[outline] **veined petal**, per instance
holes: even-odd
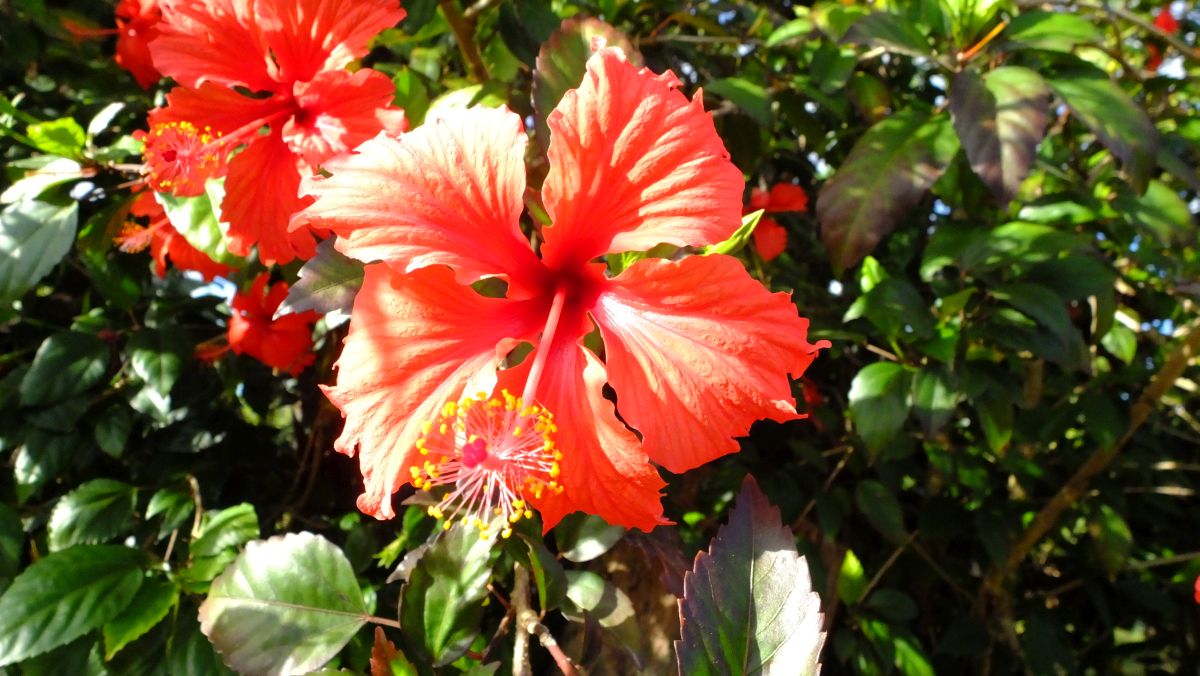
[[[369,69],[363,69],[353,73],[344,70],[322,71],[310,81],[297,83],[294,91],[296,104],[300,110],[283,125],[284,141],[311,166],[318,167],[335,155],[347,152],[378,134],[382,130],[396,135],[405,129],[403,111],[391,107],[395,86],[385,74]]]
[[[394,26],[406,15],[398,0],[259,0],[256,4],[266,41],[279,68],[279,79],[285,83],[309,80],[320,71],[339,69],[367,52],[369,40],[383,30]]]
[[[194,89],[185,87],[174,87],[167,96],[168,106],[150,111],[149,119],[151,125],[177,121],[188,122],[202,129],[207,127],[222,134],[227,134],[247,126],[258,120],[266,121],[284,110],[288,103],[277,98],[252,98],[227,87],[207,82]]]
[[[194,88],[207,81],[227,86],[243,86],[253,91],[274,91],[278,85],[272,77],[274,69],[260,28],[254,0],[161,0],[162,18],[158,25],[159,34],[149,47],[155,65],[161,73],[173,78],[181,85]]]
[[[541,514],[545,531],[552,528],[566,515],[577,511],[598,515],[610,523],[648,531],[667,522],[663,517],[660,491],[665,484],[643,450],[637,438],[615,415],[613,402],[604,399],[605,367],[588,349],[578,344],[578,336],[566,332],[556,337],[534,399],[553,414],[557,427],[555,442],[562,455],[559,480],[565,489],[560,495],[548,493],[533,502]],[[519,367],[500,373],[501,385],[517,391],[522,390],[529,363],[528,359]]]
[[[725,240],[740,224],[741,198],[744,184],[741,172],[731,163],[699,93],[690,101],[676,89],[680,83],[670,71],[659,76],[629,64],[619,50],[609,48],[592,55],[581,87],[568,92],[546,120],[551,131],[549,153],[551,167],[541,193],[554,225],[546,229],[543,256],[551,267],[569,266],[609,252],[645,251],[658,244],[701,245]]]
[[[230,161],[226,185],[226,194],[221,206],[223,220],[229,224],[229,249],[237,255],[248,256],[251,247],[257,244],[259,260],[265,265],[287,263],[297,257],[305,259],[314,256],[316,243],[311,232],[306,229],[288,231],[289,218],[309,201],[298,196],[302,172],[309,172],[283,141],[278,130],[269,134],[258,138]]]
[[[438,265],[402,276],[384,265],[367,266],[363,286],[355,299],[350,330],[339,361],[336,385],[324,389],[328,397],[342,412],[347,422],[334,448],[350,456],[358,453],[366,490],[357,503],[362,511],[382,519],[394,516],[390,496],[408,480],[422,421],[433,419],[437,411],[448,402],[457,402],[464,391],[492,391],[497,363],[514,344],[537,330],[537,317],[521,302],[484,297],[457,283],[451,271]]]
[[[746,434],[754,420],[766,418],[782,421],[798,418],[788,376],[799,377],[826,343],[811,345],[806,340],[808,321],[799,317],[787,293],[769,293],[731,256],[695,256],[676,262],[654,259],[640,261],[609,282],[592,311],[604,339],[608,379],[617,393],[618,406],[624,420],[642,433],[644,446],[649,456],[672,472],[682,472],[737,449],[734,437]]]
[[[363,262],[384,261],[401,273],[432,265],[452,266],[460,282],[469,283],[486,276],[507,275],[510,280],[522,280],[540,270],[542,266],[518,228],[525,186],[524,151],[527,140],[518,117],[507,110],[476,108],[451,112],[395,139],[382,134],[358,147],[356,154],[328,161],[324,166],[333,176],[306,180],[302,190],[317,201],[293,220],[292,228],[306,223],[338,234],[337,249]]]

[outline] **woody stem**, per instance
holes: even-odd
[[[532,364],[522,396],[523,401],[529,404],[533,403],[537,387],[554,340],[565,303],[567,292],[566,288],[559,288],[554,296],[541,339],[535,352]]]

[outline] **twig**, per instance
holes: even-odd
[[[477,81],[482,84],[488,82],[490,78],[487,68],[482,59],[474,40],[474,22],[466,19],[460,11],[454,0],[439,0],[439,5],[448,24],[454,35],[464,59],[470,67]]]
[[[532,670],[529,659],[529,633],[523,630],[527,617],[532,616],[536,619],[529,604],[530,585],[528,571],[518,563],[514,567],[514,583],[510,601],[514,610],[517,625],[517,629],[514,633],[514,644],[512,664],[514,676],[532,676]]]
[[[477,16],[495,4],[497,4],[497,0],[479,0],[465,10],[463,14],[465,19],[468,21],[474,22]]]
[[[908,546],[912,543],[918,533],[915,531],[909,535],[906,541],[898,546],[880,568],[868,583],[861,594],[859,598],[866,599],[870,593],[881,580],[884,575]]]

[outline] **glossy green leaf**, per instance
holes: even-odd
[[[478,531],[459,526],[442,533],[417,563],[401,593],[400,620],[412,657],[437,666],[448,664],[463,655],[479,632],[484,609],[482,605],[491,576],[492,543],[481,538]]]
[[[555,527],[554,532],[559,551],[566,560],[577,562],[585,562],[597,558],[610,549],[624,536],[626,529],[619,526],[613,526],[596,516],[577,512],[563,518],[559,525]]]
[[[919,370],[914,377],[912,398],[914,411],[927,436],[932,436],[941,430],[953,417],[958,400],[958,384],[953,374],[943,366],[926,366]]]
[[[60,473],[79,449],[80,439],[76,434],[57,434],[36,430],[26,431],[24,442],[15,455],[13,474],[16,484],[16,495],[18,503],[22,503],[40,491],[41,487]]]
[[[109,347],[103,340],[89,333],[69,331],[54,334],[45,340],[38,349],[30,369],[20,384],[21,406],[36,406],[60,401],[85,392],[100,381],[106,373],[109,359]]]
[[[26,128],[26,136],[33,141],[39,150],[47,154],[75,158],[81,157],[86,138],[85,130],[72,118],[61,118],[61,119],[31,124]]]
[[[970,70],[961,71],[953,77],[950,90],[949,105],[955,127],[972,169],[989,188],[999,203],[1005,205],[1016,197],[1021,184],[1033,165],[1037,148],[1045,133],[1049,110],[1050,91],[1041,76],[1029,69],[1006,65],[990,71],[982,78]]]
[[[842,43],[860,44],[873,47],[881,47],[890,51],[920,57],[930,57],[932,53],[927,40],[915,26],[902,16],[884,12],[873,12],[855,22],[841,39]]]
[[[115,545],[82,545],[51,554],[33,563],[20,574],[0,598],[0,666],[14,663],[65,644],[110,620],[127,607],[142,584],[142,554],[137,550]]]
[[[118,404],[107,409],[97,421],[93,431],[94,439],[101,450],[106,454],[117,459],[123,455],[131,433],[134,421],[130,409],[123,404]]]
[[[854,266],[895,228],[941,175],[960,146],[948,115],[942,114],[931,117],[914,110],[903,110],[876,124],[861,137],[835,175],[822,186],[817,199],[817,215],[821,225],[821,237],[831,261],[838,270]]]
[[[893,362],[878,362],[865,367],[854,377],[849,394],[850,410],[858,434],[872,451],[882,449],[898,434],[908,416],[910,388],[910,372],[902,366]]]
[[[362,264],[347,257],[336,250],[334,246],[335,238],[330,238],[318,244],[315,256],[304,263],[298,273],[298,279],[289,289],[289,293],[277,311],[278,315],[315,311],[321,314],[337,311],[349,315],[356,295],[362,284],[364,272]]]
[[[173,582],[162,578],[152,578],[145,581],[127,607],[118,615],[104,624],[102,630],[105,648],[105,660],[111,660],[114,655],[131,642],[142,636],[162,620],[178,602],[180,591],[179,586]]]
[[[562,565],[549,550],[540,538],[530,537],[521,538],[528,548],[531,576],[538,593],[540,607],[545,611],[557,608],[561,605],[566,594],[567,579]]]
[[[1158,132],[1145,111],[1117,84],[1101,71],[1090,69],[1077,69],[1059,73],[1047,79],[1050,86],[1072,111],[1120,161],[1133,186],[1140,192],[1145,189],[1155,166],[1158,147]]]
[[[999,453],[1007,449],[1013,435],[1014,407],[1012,402],[997,395],[984,395],[974,402],[979,418],[980,425],[983,429],[988,446],[993,452]]]
[[[688,675],[765,673],[818,674],[820,667],[819,656],[825,637],[819,597],[813,590],[806,560],[797,553],[793,533],[782,525],[778,509],[769,503],[752,477],[747,476],[727,523],[719,529],[707,551],[697,554],[693,570],[685,574],[684,595],[680,602],[681,638],[675,644],[680,672]]]
[[[48,542],[51,551],[59,551],[78,544],[89,544],[107,541],[125,532],[131,527],[136,501],[137,489],[125,483],[109,479],[99,478],[83,483],[60,499],[51,513],[48,528],[49,533]]]
[[[1104,38],[1097,24],[1077,14],[1064,11],[1030,11],[1021,13],[1013,19],[1002,34],[1012,49],[1028,48],[1069,52],[1079,45],[1099,43]]]
[[[214,581],[199,614],[202,630],[229,666],[244,673],[303,673],[316,669],[334,657],[367,621],[368,612],[350,564],[340,549],[320,536],[309,533],[292,533],[249,543],[235,562]]]
[[[1114,324],[1102,338],[1101,343],[1106,350],[1126,364],[1131,364],[1136,356],[1137,348],[1137,334],[1127,327],[1121,324]]]
[[[813,21],[807,17],[800,17],[784,24],[773,30],[764,43],[767,48],[771,48],[795,42],[806,37],[812,33],[815,27]]]
[[[244,263],[244,259],[234,255],[227,248],[227,235],[228,225],[221,222],[220,206],[224,197],[224,181],[209,180],[206,184],[204,194],[191,197],[179,197],[163,193],[155,193],[155,198],[163,208],[172,226],[194,247],[220,263],[237,267]]]
[[[1145,191],[1140,197],[1128,191],[1121,191],[1114,202],[1114,206],[1136,225],[1146,230],[1166,246],[1186,244],[1196,231],[1195,220],[1187,203],[1177,192],[1158,180],[1150,180]]]
[[[736,253],[751,241],[753,233],[762,218],[764,211],[760,209],[742,217],[742,224],[729,238],[722,242],[706,246],[701,250],[704,255],[720,254],[731,255]]]
[[[850,321],[864,316],[890,340],[906,338],[910,335],[918,339],[927,339],[933,334],[934,322],[927,305],[911,282],[904,278],[890,277],[874,285],[854,302],[843,317],[843,321]]]
[[[79,179],[84,175],[83,167],[78,161],[62,157],[52,158],[43,166],[29,171],[22,177],[15,181],[0,194],[0,203],[7,204],[25,201],[34,201],[50,188]]]
[[[713,81],[706,84],[704,89],[707,94],[714,94],[730,101],[761,125],[768,127],[772,124],[771,99],[769,92],[761,85],[744,78],[732,77]]]
[[[618,645],[637,654],[641,649],[642,638],[639,631],[633,604],[628,595],[611,582],[595,572],[583,570],[567,570],[565,574],[566,586],[566,601],[562,610],[563,615],[572,621],[586,625],[592,620],[605,631],[607,637]]]
[[[1125,567],[1134,544],[1133,535],[1125,519],[1109,505],[1103,503],[1092,514],[1088,523],[1088,529],[1098,559],[1108,575],[1112,578]]]
[[[199,533],[191,543],[190,552],[193,557],[215,557],[222,552],[237,548],[259,536],[258,518],[253,505],[245,502],[228,508],[206,514]]]
[[[18,513],[8,505],[0,504],[0,594],[4,591],[11,580],[15,577],[19,570],[25,538],[21,521]]]
[[[860,481],[855,490],[855,505],[871,525],[893,544],[903,543],[907,538],[907,532],[904,523],[902,508],[894,493],[880,482],[873,480]]]
[[[149,520],[161,515],[163,520],[159,530],[160,537],[181,526],[194,513],[195,505],[192,495],[185,487],[167,487],[157,491],[152,495],[146,510],[145,518]]]
[[[75,237],[78,220],[78,204],[72,203],[66,207],[35,201],[23,201],[6,206],[0,213],[0,304],[6,304],[20,297],[50,272],[70,249]]]
[[[134,374],[163,398],[168,396],[182,370],[185,359],[190,357],[188,346],[178,334],[162,330],[143,329],[135,334],[128,343],[129,364]]]

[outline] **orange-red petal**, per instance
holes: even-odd
[[[183,86],[194,88],[207,81],[227,86],[243,86],[253,91],[274,91],[278,84],[272,77],[274,67],[262,34],[255,0],[162,0],[163,19],[158,23],[159,36],[148,46],[157,69]]]
[[[807,193],[799,186],[787,183],[778,183],[772,186],[767,196],[767,202],[764,208],[769,212],[787,212],[791,211],[802,212],[807,210],[808,202]]]
[[[230,161],[226,183],[226,194],[221,206],[223,220],[229,223],[229,250],[238,255],[247,257],[252,246],[257,245],[259,260],[265,265],[287,263],[297,257],[305,259],[313,256],[316,244],[312,233],[308,229],[288,230],[289,219],[309,201],[298,196],[302,172],[309,171],[289,149],[278,130],[268,135],[258,138]]]
[[[320,72],[310,81],[297,83],[294,90],[295,103],[301,109],[282,126],[284,139],[296,154],[300,155],[309,166],[318,167],[332,157],[350,150],[384,130],[393,135],[405,129],[403,110],[391,108],[395,88],[392,80],[382,73],[369,69],[362,69],[354,73],[342,70]]]
[[[390,496],[408,480],[422,421],[432,419],[445,402],[458,400],[463,392],[491,391],[496,380],[495,367],[517,339],[522,341],[538,330],[537,317],[523,303],[484,297],[457,283],[450,269],[435,265],[402,276],[384,265],[367,266],[363,285],[355,300],[349,333],[339,360],[337,383],[324,391],[346,418],[345,428],[334,447],[346,455],[359,455],[365,488],[358,502],[360,510],[382,519],[394,517]]]
[[[742,174],[731,162],[698,93],[690,102],[678,89],[679,81],[669,71],[659,76],[631,65],[619,50],[606,48],[592,56],[580,88],[569,91],[546,120],[551,132],[548,152],[551,166],[541,194],[554,225],[546,229],[543,255],[550,267],[568,267],[606,253],[648,250],[658,244],[701,245],[725,240],[740,224],[741,197],[744,185]]]
[[[660,491],[665,484],[633,433],[615,416],[613,403],[604,398],[605,367],[588,349],[578,344],[578,336],[562,333],[555,341],[536,392],[535,400],[552,413],[558,429],[554,442],[562,454],[560,481],[566,490],[560,495],[548,494],[532,501],[542,515],[544,530],[552,529],[565,515],[577,511],[598,515],[609,523],[648,531],[667,522],[663,519]],[[517,392],[523,388],[527,361],[521,367],[501,373],[502,383]]]
[[[333,174],[328,178],[315,177],[305,182],[304,190],[317,201],[293,220],[293,228],[306,224],[334,231],[339,237],[336,248],[344,254],[365,262],[383,261],[401,273],[432,265],[450,265],[461,282],[469,283],[490,275],[506,275],[520,282],[542,268],[518,227],[525,186],[524,152],[527,140],[517,115],[502,109],[475,108],[447,113],[396,139],[382,134],[360,146],[354,154],[326,162],[324,168]]]
[[[785,228],[772,219],[762,218],[753,232],[753,240],[756,251],[764,261],[769,261],[777,257],[786,250],[788,234]]]
[[[340,69],[367,52],[369,41],[378,33],[397,24],[406,15],[398,0],[258,0],[255,6],[267,45],[278,66],[278,79],[285,82],[305,81],[313,78],[319,71]]]
[[[617,392],[618,409],[627,423],[642,433],[644,447],[651,458],[673,472],[682,472],[737,449],[736,437],[746,434],[753,422],[762,418],[783,421],[798,418],[788,376],[800,377],[824,344],[812,345],[806,340],[808,322],[799,316],[787,293],[769,293],[732,257],[716,255],[678,260],[645,259],[627,269],[602,292],[592,312],[604,338],[609,381]]]
[[[188,122],[200,128],[210,127],[215,132],[229,134],[255,122],[270,119],[289,105],[282,97],[258,98],[250,97],[222,85],[206,82],[197,88],[175,87],[167,96],[167,106],[152,110],[149,116],[150,126],[168,122]]]
[[[159,71],[155,68],[148,44],[158,36],[157,25],[161,17],[161,12],[155,0],[121,0],[116,9],[116,13],[118,34],[115,59],[118,64],[132,74],[141,88],[148,89],[161,78]]]

